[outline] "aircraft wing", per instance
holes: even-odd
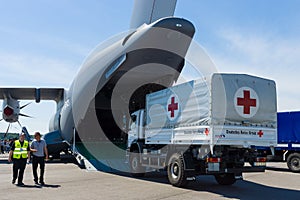
[[[149,24],[161,18],[172,16],[174,15],[174,13],[176,5],[177,0],[135,0],[134,5],[133,11],[131,19],[130,28],[133,29],[137,28],[143,24],[145,24],[143,23]]]
[[[9,96],[14,99],[21,100],[34,100],[38,103],[42,100],[53,100],[57,102],[57,103],[62,100],[63,100],[64,96],[64,89],[62,88],[0,88],[0,99],[4,99],[8,97]]]

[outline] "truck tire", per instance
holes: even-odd
[[[214,175],[216,180],[219,183],[217,184],[224,185],[231,185],[235,183],[236,182],[235,175],[232,173],[227,173],[223,174],[218,174]]]
[[[287,165],[289,169],[293,172],[298,172],[299,174],[300,170],[300,154],[298,153],[293,153],[289,155],[287,159]]]
[[[170,183],[174,186],[179,187],[183,187],[187,185],[187,178],[184,169],[184,160],[182,155],[178,153],[174,153],[170,158],[168,164],[167,172],[168,174],[168,179]]]
[[[130,153],[130,168],[131,176],[134,177],[141,177],[145,176],[145,168],[141,165],[140,160],[139,152],[136,150]]]

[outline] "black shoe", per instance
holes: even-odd
[[[38,185],[38,181],[34,181],[35,185]]]
[[[40,185],[43,186],[46,184],[44,182],[40,182]]]
[[[24,186],[26,184],[22,183],[18,183],[17,186]]]
[[[16,180],[14,178],[12,181],[12,184],[15,184]]]

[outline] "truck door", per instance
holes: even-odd
[[[137,129],[138,131],[137,133],[138,139],[144,139],[145,137],[144,127],[145,123],[145,119],[144,112],[145,114],[144,110],[139,110],[138,117],[137,125],[138,125]]]
[[[131,118],[129,124],[129,128],[130,126],[128,133],[128,142],[127,146],[130,147],[132,143],[135,139],[137,139],[138,130],[137,129],[138,125],[137,127],[137,118],[138,120],[137,114],[139,113],[135,112],[133,114],[132,112]]]

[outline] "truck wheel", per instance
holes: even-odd
[[[184,160],[182,155],[178,153],[175,153],[170,157],[167,170],[169,182],[174,186],[178,187],[182,187],[186,185],[187,183],[186,177],[184,169]]]
[[[145,168],[141,165],[140,160],[139,152],[138,151],[134,151],[130,153],[130,168],[131,176],[134,177],[143,177],[145,174]]]
[[[287,164],[289,169],[293,172],[300,172],[300,154],[298,153],[293,153],[289,155],[287,159]]]
[[[223,174],[217,174],[216,173],[215,178],[218,183],[218,184],[223,185],[231,185],[235,183],[236,181],[235,177],[233,173],[227,173]]]

